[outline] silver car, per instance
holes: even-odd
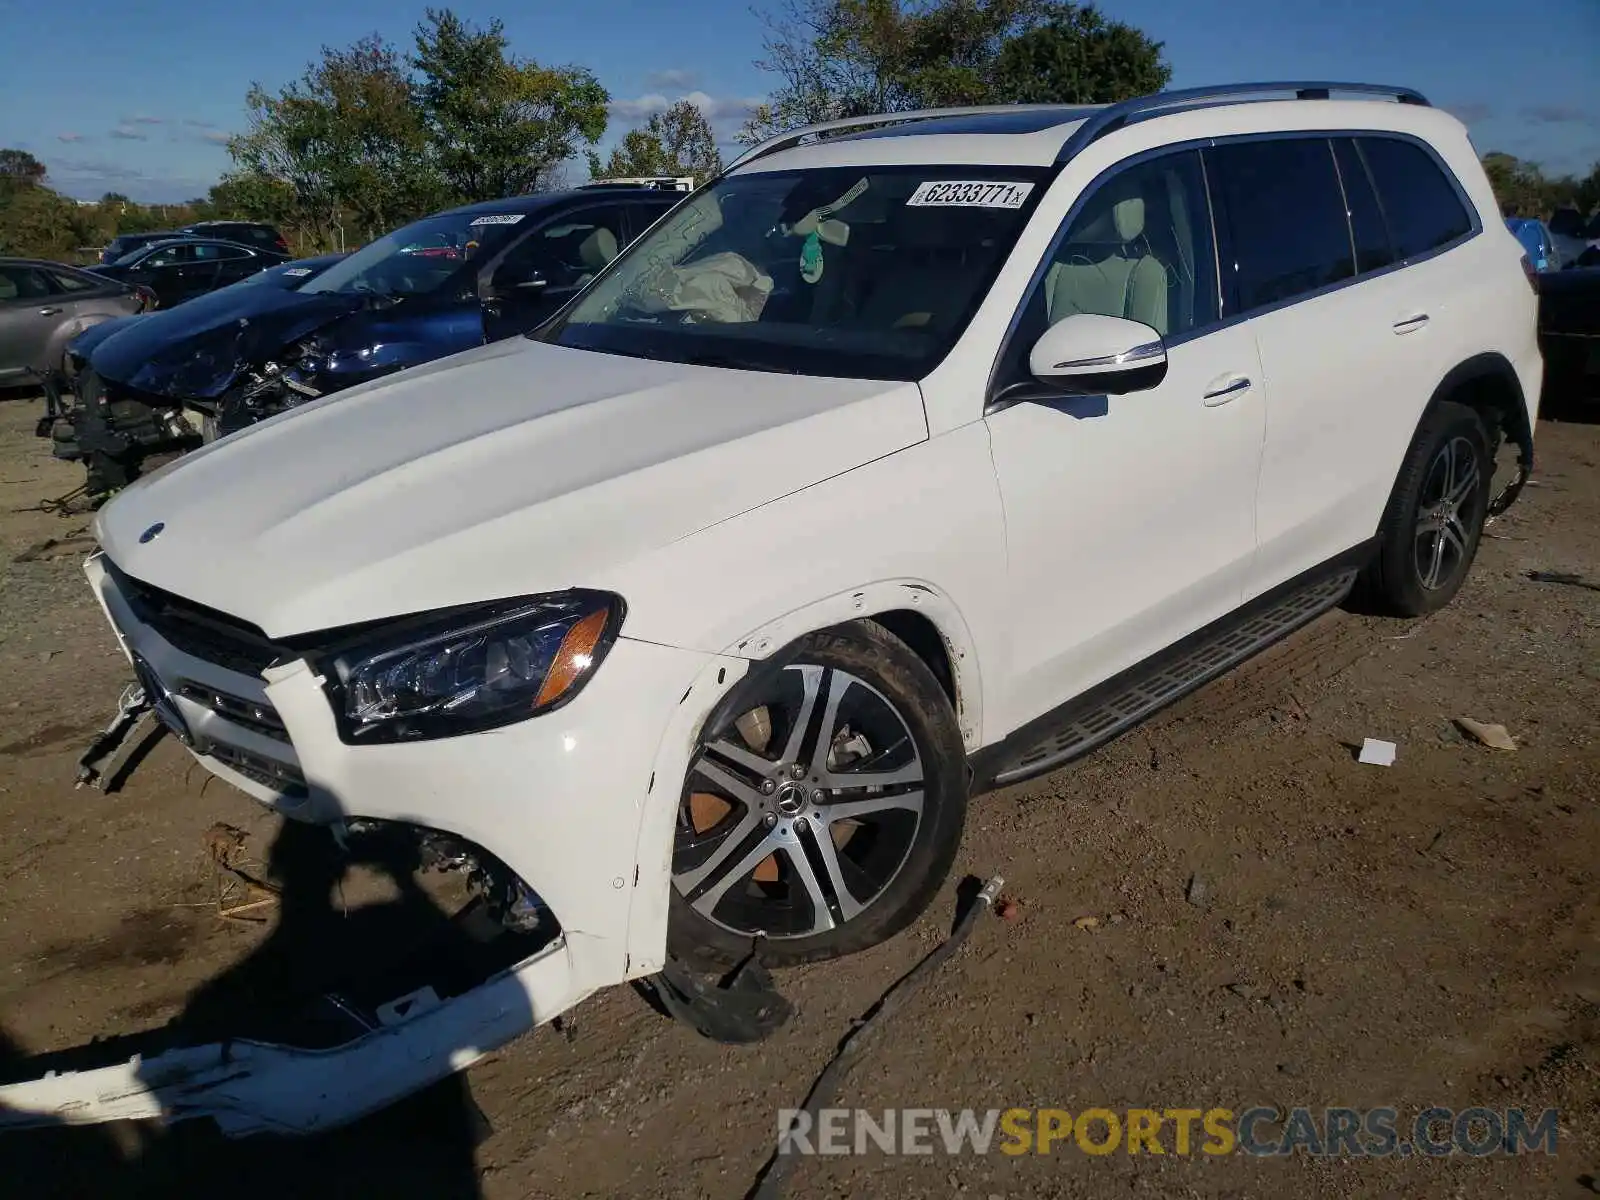
[[[0,387],[19,383],[62,368],[65,347],[79,332],[101,321],[136,314],[155,304],[150,290],[132,286],[82,270],[42,260],[0,258]]]

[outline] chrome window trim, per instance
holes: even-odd
[[[1199,155],[1217,277],[1219,319],[1164,339],[1167,350],[1246,322],[1427,261],[1453,251],[1480,235],[1484,228],[1480,214],[1453,171],[1433,147],[1423,139],[1398,130],[1338,128],[1271,131],[1190,139],[1146,149],[1110,165],[1084,186],[1060,222],[1009,321],[993,358],[984,397],[985,408],[994,395],[997,375],[1008,354],[1022,318],[1072,224],[1092,196],[1111,179],[1126,170],[1161,157],[1192,151]],[[1354,273],[1352,277],[1245,312],[1227,315],[1214,197],[1205,150],[1241,143],[1308,138],[1326,140],[1343,195],[1343,185],[1331,140],[1338,137],[1391,139],[1410,143],[1423,149],[1445,177],[1469,217],[1469,228],[1464,234],[1426,253],[1395,261],[1373,271]]]

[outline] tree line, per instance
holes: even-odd
[[[357,245],[417,217],[449,206],[562,186],[581,156],[591,176],[690,175],[703,179],[723,166],[717,139],[704,111],[683,99],[623,135],[605,159],[595,151],[607,131],[611,95],[587,66],[544,64],[514,52],[499,20],[478,27],[447,9],[428,9],[405,50],[374,34],[345,48],[324,47],[298,78],[275,91],[254,84],[245,96],[246,128],[227,143],[232,166],[206,196],[178,206],[142,206],[114,194],[85,207],[50,190],[42,164],[22,150],[0,150],[0,252],[70,259],[77,248],[102,244],[117,233],[174,227],[211,217],[270,221],[301,254]],[[775,85],[733,139],[747,145],[802,124],[863,114],[973,104],[1110,102],[1162,90],[1172,77],[1162,43],[1089,5],[1056,0],[785,0],[764,15],[767,31],[758,63]],[[1600,201],[1600,165],[1586,179],[1545,177],[1536,165],[1492,153],[1485,159],[1498,196],[1524,213],[1543,213],[1568,202],[1587,209]]]

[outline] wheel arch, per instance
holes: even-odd
[[[724,652],[764,663],[781,664],[800,640],[812,632],[855,621],[874,620],[906,644],[928,667],[951,702],[966,750],[971,754],[982,742],[982,693],[978,655],[967,623],[949,595],[924,581],[901,579],[866,584],[811,602],[755,629]]]
[[[1503,512],[1515,501],[1533,469],[1533,429],[1525,394],[1515,368],[1505,356],[1497,352],[1485,352],[1473,356],[1457,364],[1445,374],[1431,396],[1425,413],[1446,402],[1465,404],[1477,411],[1498,445],[1502,438],[1518,446],[1518,467],[1516,475],[1491,499],[1489,511],[1491,515]]]

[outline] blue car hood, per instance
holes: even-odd
[[[225,290],[196,298],[174,308],[142,316],[105,336],[91,351],[88,364],[101,378],[149,393],[173,397],[214,398],[226,390],[242,370],[271,358],[298,339],[367,305],[362,296],[336,293],[303,293],[262,286],[234,292]]]

